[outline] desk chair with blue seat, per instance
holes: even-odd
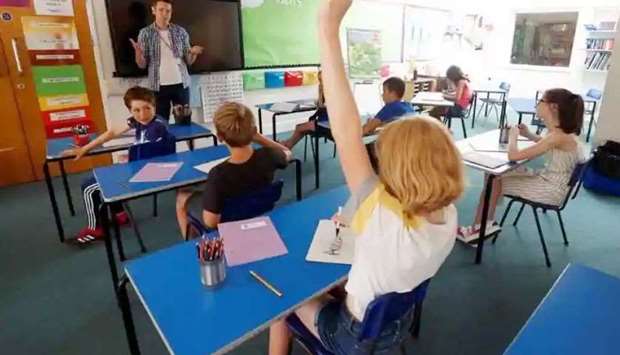
[[[517,196],[506,195],[510,200],[500,222],[500,226],[503,226],[509,212],[514,202],[520,202],[522,205],[512,225],[516,226],[526,205],[531,206],[535,219],[540,240],[545,257],[547,267],[551,267],[546,245],[537,210],[541,209],[545,214],[547,210],[556,212],[561,229],[564,242],[564,245],[568,245],[569,243],[567,238],[561,213],[566,206],[572,195],[573,200],[577,194],[577,187],[581,180],[583,173],[588,162],[583,162],[577,164],[572,173],[568,185],[568,191],[561,205],[557,206],[540,203]],[[497,233],[492,241],[494,244],[501,233]]]
[[[242,220],[257,217],[266,213],[272,210],[277,202],[281,197],[283,185],[283,180],[278,180],[260,189],[225,200],[223,208],[221,212],[220,223]],[[205,227],[201,220],[195,217],[188,211],[188,223],[185,235],[189,238],[192,227],[201,237],[214,231]]]
[[[602,91],[595,89],[589,89],[584,98],[586,100],[584,114],[590,117],[588,125],[588,130],[586,136],[586,142],[589,142],[590,137],[591,133],[592,127],[595,121],[594,117],[596,112],[597,102],[601,100],[602,96]]]
[[[136,144],[129,147],[128,158],[129,161],[134,161],[152,158],[165,155],[174,154],[176,151],[176,138],[171,134],[169,133],[160,140],[152,142],[148,142]],[[147,251],[140,233],[132,211],[128,202],[123,202],[122,205],[127,214],[133,229],[140,245],[141,250],[144,254]],[[154,216],[157,216],[157,193],[153,197],[153,212]]]
[[[485,117],[488,117],[488,113],[489,105],[493,109],[498,119],[500,118],[499,110],[502,106],[511,89],[511,84],[507,82],[500,82],[499,89],[504,91],[504,93],[496,93],[497,97],[490,96],[490,93],[488,98],[482,98],[478,99],[484,104],[480,108],[479,112],[477,112],[477,115],[480,115],[484,107],[485,113]],[[473,127],[473,119],[472,121],[472,129]]]
[[[413,311],[413,319],[410,329],[410,333],[414,338],[418,338],[421,319],[422,307],[430,281],[430,278],[419,285],[411,291],[404,293],[398,293],[394,292],[383,295],[371,302],[368,306],[361,324],[361,330],[358,339],[358,348],[354,355],[373,354],[375,343],[382,331],[393,322],[402,318],[409,312]],[[326,349],[320,341],[305,326],[296,314],[294,313],[287,317],[286,321],[288,326],[295,338],[310,354],[317,355],[333,355],[333,353]],[[403,338],[400,348],[402,354],[406,354],[404,343],[406,338]]]

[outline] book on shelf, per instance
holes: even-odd
[[[587,70],[608,70],[610,64],[611,52],[590,52],[587,56],[585,61],[585,65]]]
[[[586,42],[586,49],[599,50],[612,50],[614,46],[614,39],[587,39]]]

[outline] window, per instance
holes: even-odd
[[[517,14],[516,17],[511,57],[511,64],[520,64],[544,66],[549,66],[568,67],[570,62],[578,14],[575,12],[563,12],[561,13],[541,13]]]

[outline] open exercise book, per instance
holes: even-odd
[[[337,238],[336,233],[336,226],[333,220],[320,220],[316,230],[311,244],[306,257],[306,261],[343,264],[352,264],[354,255],[355,243],[355,236],[350,228],[341,228]]]
[[[224,161],[228,160],[231,156],[227,156],[222,158],[207,162],[206,163],[195,166],[194,168],[206,174],[208,174],[212,168],[216,166]]]

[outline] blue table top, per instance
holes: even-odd
[[[533,114],[536,113],[536,100],[533,98],[508,98],[506,101],[515,112],[528,114],[529,113]]]
[[[574,354],[603,355],[620,354],[620,279],[582,265],[570,264],[564,271],[505,352],[504,355],[557,354],[567,355]]]
[[[289,254],[253,263],[227,268],[227,277],[223,284],[214,290],[205,289],[200,282],[199,269],[194,242],[189,242],[174,246],[126,263],[125,270],[145,307],[170,352],[178,355],[222,353],[228,351],[264,329],[274,320],[286,314],[308,300],[326,291],[346,276],[350,267],[345,265],[306,262],[305,257],[319,219],[330,218],[345,201],[348,195],[347,187],[343,186],[279,208],[270,213],[271,219],[287,247]],[[254,270],[283,292],[283,297],[278,297],[251,277],[248,270]]]
[[[310,104],[315,105],[315,100],[313,99],[301,99],[299,100],[293,100],[287,101],[284,103],[289,103],[301,105],[304,104]],[[285,112],[288,113],[302,112],[316,110],[316,106],[312,107],[302,107],[304,108],[299,107],[296,109],[290,112]],[[262,104],[256,105],[256,107],[262,110],[271,111],[271,107],[277,103],[264,103],[266,104]]]
[[[206,148],[189,151],[143,160],[97,168],[93,170],[96,179],[100,186],[103,199],[106,202],[115,202],[150,194],[155,192],[191,184],[206,181],[208,175],[194,168],[197,165],[225,157],[230,154],[228,148],[224,145],[219,145]],[[135,183],[128,181],[149,162],[183,162],[183,164],[170,181],[161,182]]]
[[[191,123],[191,125],[179,125],[173,124],[169,126],[169,131],[176,137],[177,141],[183,141],[193,139],[203,138],[211,136],[212,132],[207,128],[202,125],[195,123]],[[62,152],[73,147],[73,140],[72,136],[67,138],[49,139],[47,141],[47,151],[46,160],[53,160],[66,159],[73,158],[67,156],[63,157]],[[113,152],[127,149],[132,144],[122,144],[117,146],[105,147],[101,146],[90,151],[88,155],[93,155]],[[95,134],[91,134],[91,140],[98,136]]]

